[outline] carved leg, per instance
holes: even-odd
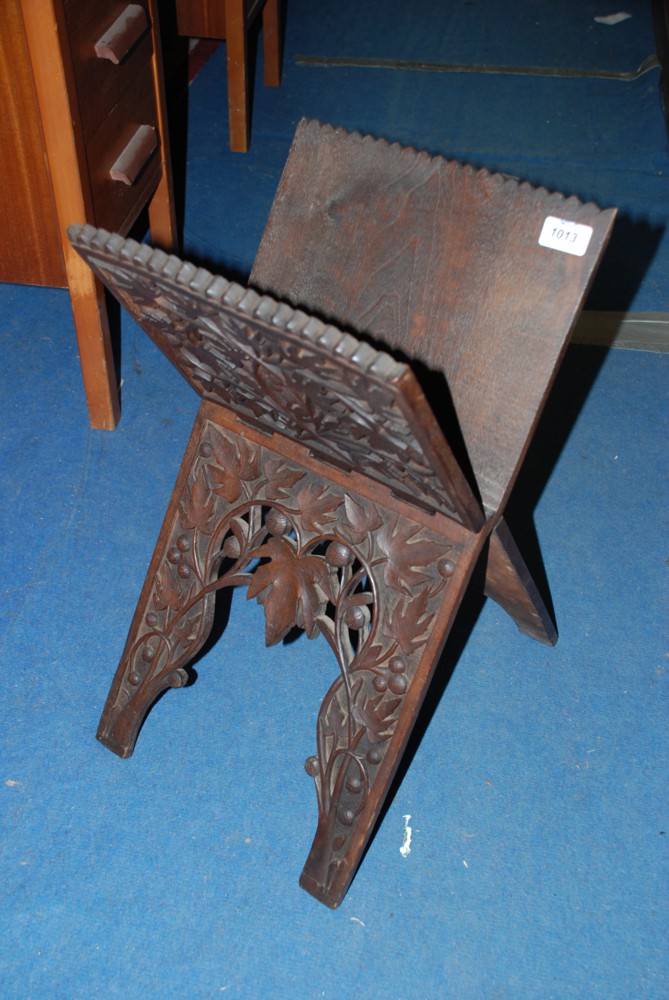
[[[194,599],[201,588],[202,560],[207,540],[188,513],[193,491],[198,483],[198,464],[201,421],[197,419],[141,594],[125,646],[100,722],[97,735],[99,741],[123,758],[132,754],[139,729],[146,713],[159,694],[167,688],[181,686],[187,678],[184,666],[204,644],[212,627],[214,592],[206,592],[200,601]]]
[[[100,722],[97,739],[121,757],[130,757],[145,714],[158,696],[169,687],[182,687],[188,677],[184,667],[199,652],[212,630],[216,592],[227,587],[244,585],[265,604],[268,620],[266,637],[268,644],[279,641],[296,623],[311,635],[316,634],[308,599],[327,586],[325,563],[297,559],[294,542],[280,539],[288,531],[294,533],[293,523],[284,513],[289,486],[308,475],[304,469],[300,473],[232,432],[222,432],[203,417],[201,409],[193,431],[114,680]],[[294,563],[306,574],[300,608],[292,599],[290,572]],[[272,593],[263,594],[268,569],[256,562],[269,557],[271,573],[287,576],[288,591],[272,590],[273,577],[267,585]],[[313,582],[308,572],[318,574]]]
[[[481,537],[471,534],[464,541],[432,532],[405,517],[375,508],[384,518],[384,523],[365,539],[368,589],[374,595],[372,625],[352,660],[327,694],[318,719],[318,754],[308,759],[305,768],[315,779],[319,808],[318,829],[300,879],[301,886],[329,907],[337,907],[347,891],[384,802],[479,553]],[[347,497],[350,506],[364,501]],[[356,560],[363,554],[358,545]]]
[[[490,538],[485,586],[486,595],[496,601],[515,621],[520,631],[546,644],[553,645],[557,642],[557,632],[551,617],[505,521],[501,519]]]
[[[212,627],[214,593],[223,587],[244,585],[265,609],[267,645],[278,642],[296,625],[310,638],[325,637],[340,671],[319,712],[316,754],[308,758],[305,769],[315,779],[319,815],[317,833],[301,879],[302,886],[329,906],[338,906],[353,876],[396,769],[484,538],[443,517],[415,511],[383,492],[383,502],[353,489],[354,476],[342,485],[314,462],[308,466],[265,447],[263,436],[247,431],[240,437],[211,404],[202,404],[97,736],[121,757],[130,755],[144,714],[160,692],[185,680],[184,664],[200,649]]]

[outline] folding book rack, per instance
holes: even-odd
[[[502,515],[572,327],[613,225],[614,213],[510,179],[308,120],[298,127],[250,279],[265,294],[241,287],[165,253],[86,225],[69,231],[76,249],[203,398],[98,732],[99,740],[122,757],[130,756],[145,712],[165,688],[184,685],[187,664],[203,645],[212,628],[216,591],[241,585],[265,607],[267,644],[278,643],[294,626],[329,642],[340,670],[318,713],[317,752],[304,765],[315,782],[319,810],[316,834],[300,882],[314,896],[332,908],[341,903],[378,816],[473,569],[485,557],[485,592],[509,613],[523,632],[552,645],[557,634]],[[406,362],[378,349],[382,343]]]

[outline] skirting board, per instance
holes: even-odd
[[[665,353],[669,351],[669,313],[653,312],[625,312],[585,311],[581,315],[572,335],[572,343],[581,345],[607,347],[619,349],[652,351]]]

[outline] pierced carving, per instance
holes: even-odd
[[[316,751],[304,764],[315,783],[319,813],[319,830],[325,832],[328,844],[318,882],[326,887],[345,851],[354,822],[364,806],[394,730],[437,611],[459,555],[458,545],[396,512],[385,509],[208,421],[204,427],[163,552],[120,666],[121,683],[111,713],[114,729],[123,730],[123,715],[138,721],[162,689],[181,686],[188,680],[185,666],[202,646],[211,629],[215,593],[225,587],[247,586],[247,598],[254,598],[264,607],[267,645],[278,643],[296,626],[310,638],[322,635],[332,650],[340,671],[322,703],[317,725]]]

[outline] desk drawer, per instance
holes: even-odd
[[[150,68],[146,67],[137,79],[135,86],[128,90],[87,143],[86,149],[96,225],[124,234],[155,189],[161,174],[161,162],[155,100],[151,80]],[[150,146],[138,149],[143,159],[135,166],[136,176],[128,183],[112,179],[111,170],[128,147],[132,146],[140,128],[146,133],[151,129],[155,130],[155,147],[152,152]]]
[[[123,97],[129,87],[137,88],[144,69],[150,65],[153,50],[149,15],[146,2],[128,4],[111,0],[65,0],[64,7],[83,136],[86,142],[94,134]],[[153,92],[153,84],[150,78],[147,85]]]

